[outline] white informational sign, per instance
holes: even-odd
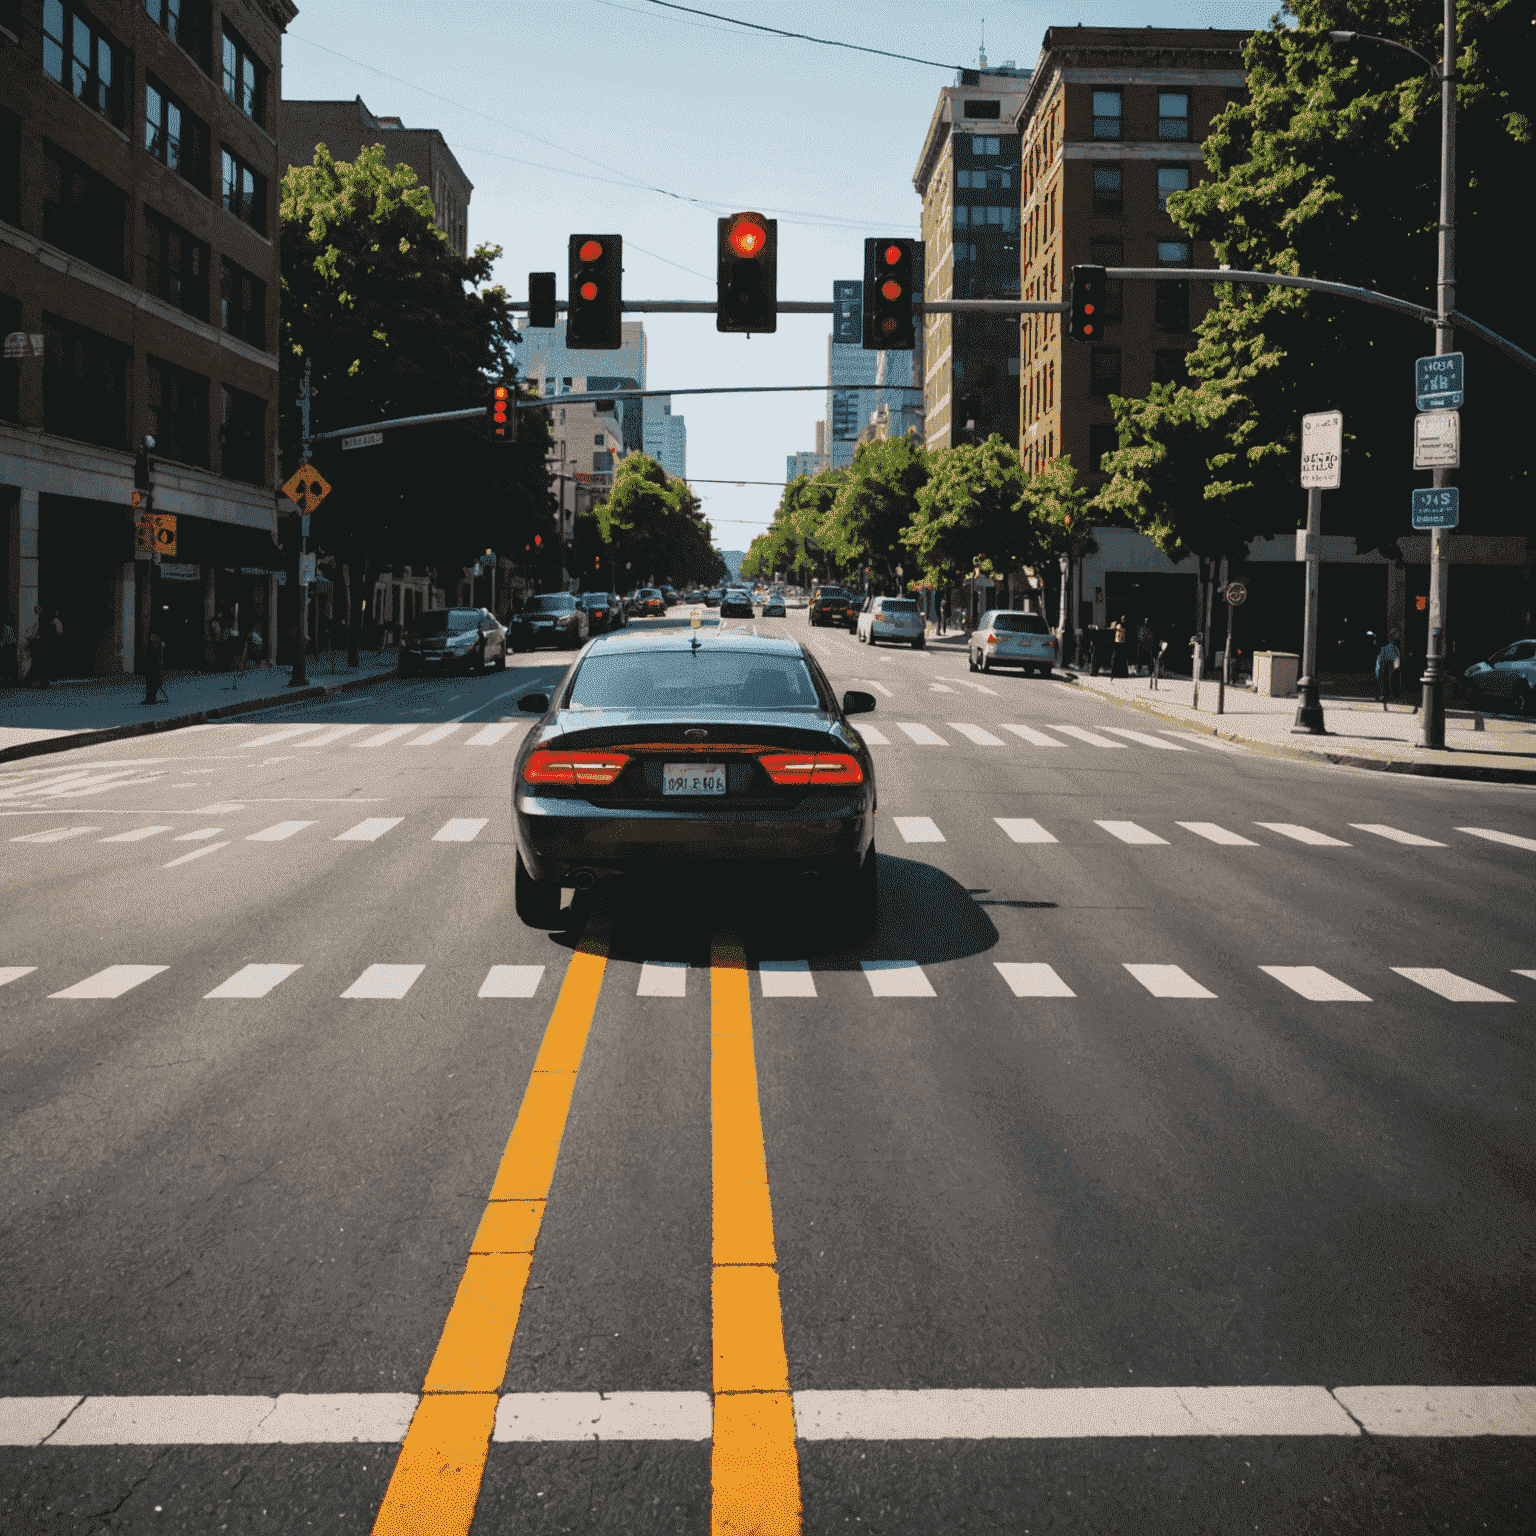
[[[379,445],[383,443],[383,432],[369,432],[342,438],[342,447],[344,451]]]
[[[1301,484],[1304,489],[1338,489],[1341,484],[1343,422],[1341,410],[1304,415],[1301,449]]]
[[[1416,416],[1414,423],[1414,469],[1452,468],[1459,467],[1459,412],[1453,409],[1425,412]]]

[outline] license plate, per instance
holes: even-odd
[[[713,763],[663,763],[663,790],[665,795],[724,795],[726,791],[726,765]]]

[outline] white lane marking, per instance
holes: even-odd
[[[1176,824],[1214,843],[1227,846],[1243,846],[1256,847],[1261,845],[1254,841],[1212,822],[1181,821]]]
[[[956,690],[952,687],[944,683],[938,683],[937,682],[929,684],[929,691],[944,693],[954,693]]]
[[[531,998],[535,996],[545,968],[541,965],[521,965],[499,964],[490,967],[486,977],[477,994],[478,998]]]
[[[806,960],[771,961],[759,962],[759,976],[762,997],[813,997],[817,995],[814,977]]]
[[[1035,729],[1021,725],[1004,723],[1000,728],[1013,734],[1034,745],[1052,747],[1063,747],[1064,743]]]
[[[1125,964],[1124,968],[1155,998],[1213,998],[1217,996],[1199,984],[1179,966],[1156,964]]]
[[[963,679],[956,679],[960,686],[995,697],[1001,696],[996,691],[984,685]]]
[[[1246,750],[1241,747],[1205,734],[1164,728],[1157,728],[1164,734],[1186,741],[1190,741],[1222,751],[1242,753]]]
[[[1104,730],[1113,734],[1155,749],[1174,751],[1183,751],[1187,748],[1162,740],[1151,734],[1127,728],[1104,726]]]
[[[304,725],[302,726],[291,726],[265,734],[241,744],[243,749],[251,749],[291,741],[294,737],[313,731],[325,729],[323,725]]]
[[[1107,737],[1082,727],[1053,723],[1051,728],[1062,733],[1100,748],[1128,749],[1126,742],[1114,741]]]
[[[1314,966],[1262,966],[1258,968],[1309,1001],[1373,1001],[1370,997]]]
[[[1447,847],[1445,843],[1414,834],[1383,824],[1349,824],[1356,830],[1367,832],[1404,845],[1422,847]]]
[[[410,747],[419,747],[435,745],[456,732],[460,727],[456,722],[437,726],[405,744]]]
[[[314,824],[312,820],[292,820],[277,823],[246,836],[248,841],[271,842],[284,840]]]
[[[389,818],[379,817],[365,819],[355,826],[336,836],[333,840],[370,842],[376,840],[402,822],[404,818],[400,817]]]
[[[161,867],[168,869],[187,863],[230,846],[230,840],[208,843],[203,846],[168,862]]]
[[[685,997],[688,968],[686,962],[663,961],[650,961],[642,964],[636,995],[642,997]]]
[[[854,679],[864,684],[867,687],[878,692],[888,698],[894,696],[891,689],[879,682],[867,679]]]
[[[977,745],[988,746],[1004,746],[1002,739],[984,729],[973,724],[954,722],[946,722],[950,727]]]
[[[80,826],[70,827],[66,826],[47,829],[37,832],[12,838],[12,843],[49,844],[71,839],[102,829],[91,826]]]
[[[33,966],[12,966],[10,967],[0,967],[0,986],[6,985],[34,972],[37,968]]]
[[[519,728],[525,722],[503,722],[486,725],[463,744],[467,746],[487,746],[494,745]]]
[[[890,745],[889,738],[876,728],[865,724],[859,724],[855,728],[867,745]]]
[[[49,995],[56,999],[116,999],[169,968],[162,965],[136,965],[124,964],[111,966],[88,977],[70,987]]]
[[[1057,843],[1058,839],[1033,818],[994,818],[996,823],[1014,843],[1052,844]]]
[[[205,999],[257,999],[266,997],[277,985],[302,967],[297,964],[248,964],[215,989],[204,995]]]
[[[317,736],[297,744],[306,749],[328,745],[342,738],[365,728],[365,724],[359,723],[334,727]]]
[[[488,823],[489,818],[454,818],[446,822],[431,839],[436,842],[471,842]]]
[[[930,843],[947,841],[931,817],[894,817],[893,821],[906,843]]]
[[[93,796],[114,790],[153,782],[165,776],[162,772],[136,778],[130,774],[118,772],[88,778],[66,786],[51,788],[41,792],[43,798],[69,798]]]
[[[1440,968],[1391,967],[1394,972],[1450,1001],[1457,1002],[1514,1002],[1512,998]]]
[[[1517,974],[1527,979],[1536,980],[1536,970],[1517,969],[1511,972]]]
[[[896,721],[897,728],[902,731],[914,744],[948,746],[946,740],[936,732],[924,725]]]
[[[344,999],[381,999],[396,1000],[404,998],[424,970],[425,965],[395,964],[372,964],[340,995]]]
[[[39,1447],[69,1416],[83,1400],[80,1396],[63,1397],[0,1397],[0,1446]]]
[[[1254,824],[1305,844],[1313,846],[1330,846],[1347,847],[1351,844],[1304,826],[1286,823],[1256,822]]]
[[[915,961],[862,961],[861,967],[875,997],[935,997],[936,993],[922,969]]]
[[[217,836],[224,830],[219,827],[204,827],[177,836],[174,841],[203,841]]]
[[[1354,1416],[1368,1434],[1393,1437],[1536,1436],[1536,1388],[1511,1386],[1363,1386],[1333,1388],[1333,1396]]]
[[[1472,827],[1456,827],[1456,831],[1494,842],[1531,851],[1536,851],[1536,839],[1528,838],[1492,829]]]
[[[628,1441],[665,1440],[708,1441],[712,1434],[712,1399],[706,1392],[643,1393],[508,1393],[499,1401],[492,1439],[497,1442]]]
[[[1109,820],[1099,820],[1094,823],[1123,843],[1142,846],[1158,845],[1169,846],[1167,840],[1131,821]]]
[[[246,810],[246,803],[224,802],[219,802],[193,810],[190,814],[200,816],[222,816]]]
[[[412,723],[387,728],[363,741],[351,744],[354,749],[361,749],[378,747],[389,743],[417,728]]]
[[[1076,996],[1050,965],[1042,963],[1016,963],[994,962],[997,970],[1016,997],[1025,998],[1043,997],[1070,998]]]

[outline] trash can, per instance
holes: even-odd
[[[1263,697],[1287,698],[1296,696],[1299,670],[1299,656],[1294,653],[1260,651],[1253,653],[1253,675],[1256,693]]]

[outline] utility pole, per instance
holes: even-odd
[[[300,512],[299,556],[295,573],[298,608],[297,631],[297,651],[287,687],[308,687],[307,668],[307,625],[308,587],[304,579],[307,549],[308,512]],[[300,395],[297,400],[301,413],[301,465],[308,465],[311,445],[311,359],[306,359]]]

